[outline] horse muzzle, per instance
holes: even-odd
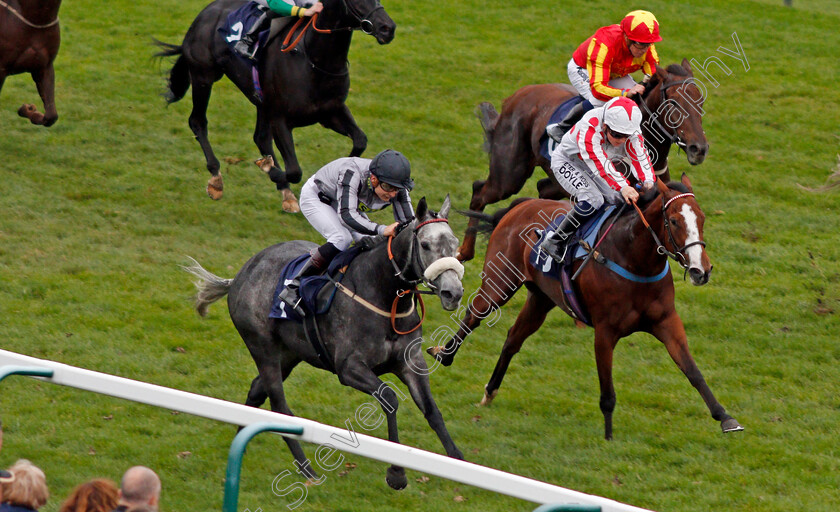
[[[366,19],[361,22],[361,30],[365,33],[371,35],[376,39],[378,43],[382,45],[390,43],[395,37],[396,24],[384,11],[380,10],[371,17],[371,19]]]
[[[712,272],[713,267],[710,267],[708,271],[704,271],[701,269],[694,267],[688,269],[689,276],[693,285],[697,286],[701,286],[707,284],[710,278],[711,270]]]
[[[702,163],[708,153],[709,145],[708,143],[703,143],[699,144],[687,144],[685,148],[687,159],[690,165],[698,165]]]

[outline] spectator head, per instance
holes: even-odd
[[[41,469],[35,466],[29,461],[25,459],[20,459],[7,470],[13,476],[12,480],[1,484],[3,502],[36,510],[45,504],[49,497],[45,474]]]
[[[134,466],[126,471],[122,478],[119,492],[120,500],[120,505],[125,505],[130,509],[136,506],[148,505],[156,509],[158,504],[161,490],[161,483],[159,478],[153,470],[143,466]]]
[[[95,479],[77,486],[64,502],[58,512],[111,512],[118,506],[119,498],[119,492],[115,484],[109,480],[101,479]]]

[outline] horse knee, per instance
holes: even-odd
[[[384,383],[377,391],[371,394],[380,404],[387,414],[395,414],[399,406],[399,401],[396,392],[391,387]]]
[[[606,396],[602,395],[600,401],[599,405],[601,410],[603,414],[612,414],[615,408],[616,402],[616,398],[614,394],[606,395]]]

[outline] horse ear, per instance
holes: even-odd
[[[425,196],[419,200],[415,213],[415,217],[420,221],[424,220],[428,213],[428,209],[426,200]]]
[[[691,67],[690,63],[688,59],[684,58],[681,64],[683,68],[685,68],[693,77],[693,71]]]
[[[439,216],[442,218],[448,218],[448,215],[450,211],[451,203],[449,194],[447,194],[442,206],[439,212]]]
[[[662,67],[658,66],[657,65],[656,70],[654,76],[657,78],[662,82],[663,82],[667,81],[668,73],[666,69]]]
[[[681,177],[681,181],[689,190],[693,192],[693,188],[687,174],[683,173]]]
[[[657,178],[656,181],[656,186],[660,193],[664,196],[668,194],[669,190],[667,186],[661,179]]]

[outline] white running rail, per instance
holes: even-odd
[[[260,422],[281,423],[304,428],[301,436],[288,435],[303,441],[320,445],[329,444],[343,451],[495,492],[538,504],[564,503],[601,506],[603,512],[652,512],[605,498],[568,489],[531,479],[377,438],[322,424],[299,417],[289,416],[209,397],[79,368],[52,361],[39,359],[0,349],[0,366],[18,366],[46,368],[53,371],[53,378],[31,377],[44,381],[186,413],[205,418],[242,426]],[[347,442],[354,435],[353,443]]]

